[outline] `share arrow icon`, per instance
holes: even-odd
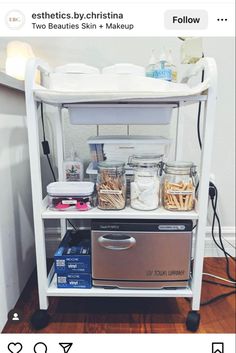
[[[70,350],[73,344],[74,343],[59,343],[59,345],[63,348],[64,352],[64,353],[68,353]]]

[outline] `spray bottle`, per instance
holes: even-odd
[[[74,146],[71,148],[70,158],[65,160],[63,164],[64,176],[64,180],[67,181],[82,181],[83,179],[83,163],[79,157],[78,153],[75,151]]]
[[[152,53],[150,58],[148,66],[146,68],[146,77],[149,77],[154,78],[156,67],[156,59],[154,53],[154,49],[152,49]]]
[[[177,69],[175,65],[174,64],[172,55],[172,51],[170,49],[168,52],[166,67],[170,68],[171,69],[172,81],[173,82],[177,82]]]

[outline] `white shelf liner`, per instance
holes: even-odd
[[[169,82],[162,80],[139,76],[115,74],[107,75],[97,74],[91,75],[83,74],[77,75],[58,73],[52,73],[50,79],[50,88],[39,87],[34,90],[35,98],[51,104],[63,104],[94,102],[110,102],[120,100],[137,100],[142,102],[146,99],[168,98],[179,97],[184,97],[198,95],[202,93],[209,88],[209,80],[205,80],[204,82],[192,87],[186,84]]]

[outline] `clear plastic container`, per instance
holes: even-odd
[[[131,183],[131,207],[135,209],[142,210],[153,210],[159,207],[160,191],[160,171],[161,163],[162,156],[152,155],[147,156],[141,155],[143,156],[134,156],[132,162],[134,169],[134,179]]]
[[[176,162],[167,162],[164,169],[165,173],[163,177],[163,186],[162,190],[163,196],[163,205],[165,209],[173,211],[190,211],[194,209],[195,205],[195,188],[196,166],[191,162],[174,161]]]
[[[49,207],[51,210],[64,211],[88,211],[96,205],[96,199],[94,189],[94,183],[90,182],[55,182],[47,185],[47,190],[49,203]]]
[[[168,158],[169,153],[171,144],[171,140],[161,136],[139,135],[102,135],[90,137],[87,141],[90,149],[91,160],[93,163],[93,167],[96,168],[98,163],[104,161],[122,161],[127,164],[131,156],[143,154],[149,154],[154,152],[158,155],[165,155],[165,158]]]
[[[98,208],[105,210],[120,210],[125,208],[126,202],[126,184],[125,171],[124,166],[126,165],[122,162],[113,161],[107,162],[99,162],[98,167],[97,189],[98,203]]]

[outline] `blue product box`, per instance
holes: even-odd
[[[89,288],[89,290],[92,286],[92,283],[91,274],[77,273],[66,273],[64,274],[57,274],[57,288],[85,288],[83,289]]]
[[[91,273],[91,241],[90,230],[80,230],[76,231],[67,231],[67,232],[59,247],[54,256],[54,264],[56,274],[73,273]]]

